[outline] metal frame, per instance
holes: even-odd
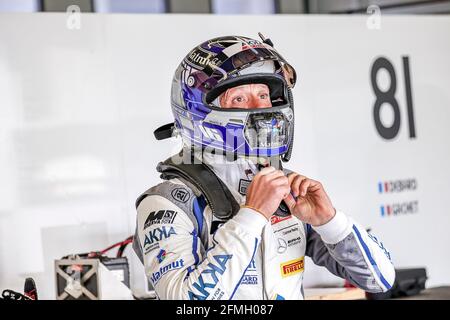
[[[80,280],[81,288],[82,293],[90,299],[93,300],[100,300],[101,291],[98,271],[99,263],[98,259],[78,259],[74,260],[70,259],[65,259],[61,260],[55,260],[55,278],[56,300],[63,300],[67,299],[71,294],[64,292],[58,296],[58,275],[62,277],[66,282],[73,280],[71,276],[64,272],[64,270],[60,267],[74,265],[91,266],[90,270],[84,274]],[[96,286],[97,284],[97,297],[86,288],[84,287],[84,283],[88,280],[95,275],[97,276]]]

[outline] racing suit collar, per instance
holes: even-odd
[[[223,181],[235,198],[238,203],[241,204],[245,203],[245,195],[246,188],[245,187],[250,183],[254,176],[258,171],[258,165],[252,160],[245,158],[238,158],[233,161],[228,160],[225,155],[221,155],[209,153],[203,153],[203,162],[210,167],[217,176]]]

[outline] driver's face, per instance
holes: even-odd
[[[267,85],[263,84],[249,84],[231,88],[221,94],[219,98],[221,107],[224,108],[241,108],[245,109],[258,108],[267,108],[272,106],[269,89]]]

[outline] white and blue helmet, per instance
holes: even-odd
[[[240,156],[272,157],[281,156],[284,161],[288,161],[292,150],[294,125],[294,113],[291,89],[295,84],[296,78],[295,71],[274,48],[269,38],[261,41],[239,36],[227,36],[212,39],[202,43],[189,52],[177,69],[173,78],[171,94],[171,102],[174,119],[174,129],[181,135],[185,145]],[[251,83],[266,84],[269,88],[272,107],[255,109],[221,108],[218,97],[229,88]],[[160,128],[155,133],[158,139],[167,137]],[[171,126],[165,125],[166,133]]]

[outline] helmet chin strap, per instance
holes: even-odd
[[[288,98],[291,108],[293,114],[293,118],[292,133],[290,136],[290,139],[288,149],[286,153],[282,155],[281,159],[282,159],[283,162],[287,162],[290,160],[292,153],[294,140],[295,120],[294,105],[292,92],[290,88],[289,87],[287,91],[288,93]]]
[[[293,144],[293,137],[292,135],[291,140],[289,144],[288,151],[284,154],[282,155],[281,160],[284,162],[288,162],[290,159],[292,154]]]
[[[280,160],[280,156],[276,155],[278,156],[264,157],[256,157],[250,158],[251,161],[257,165],[258,170],[262,170],[263,168],[271,166],[278,170],[282,170],[282,163]]]

